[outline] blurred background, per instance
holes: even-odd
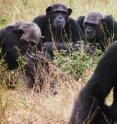
[[[117,13],[116,15],[117,9],[117,1],[115,0],[0,0],[0,25],[1,27],[9,23],[16,22],[14,21],[21,20],[31,20],[35,17],[37,16],[45,13],[45,9],[50,5],[54,3],[62,3],[71,8],[72,8],[73,12],[71,16],[72,18],[76,19],[81,15],[85,15],[88,11],[95,10],[99,11],[105,14],[112,14],[116,19],[117,17]]]

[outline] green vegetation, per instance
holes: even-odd
[[[57,87],[58,93],[56,96],[52,96],[49,90],[48,81],[44,84],[46,84],[44,92],[36,94],[32,91],[26,90],[21,86],[14,90],[9,90],[3,85],[12,82],[17,83],[23,81],[18,78],[20,71],[16,70],[11,72],[7,70],[3,60],[3,58],[0,62],[0,83],[1,81],[0,88],[0,124],[67,124],[70,116],[73,103],[76,95],[82,87],[86,82],[88,77],[90,77],[100,57],[100,51],[96,51],[91,57],[85,53],[81,53],[75,52],[67,56],[63,53],[60,54],[56,53],[56,57],[53,63],[54,65],[52,66],[50,75],[46,75],[47,80],[54,81],[57,83]],[[71,16],[75,19],[81,15],[85,15],[88,11],[95,10],[102,12],[105,14],[112,14],[114,18],[117,18],[116,12],[117,4],[117,0],[61,0],[0,0],[0,28],[1,28],[16,21],[20,21],[22,20],[27,21],[31,21],[35,17],[39,15],[44,14],[47,6],[53,3],[62,3],[73,9],[73,12]],[[23,62],[19,60],[23,59],[21,56],[18,61],[22,67]],[[111,98],[110,96],[110,101],[112,101]],[[58,85],[59,81],[60,85]]]
[[[65,57],[65,55],[61,53],[62,54],[58,54],[57,58],[54,60],[57,66],[63,70],[64,71],[71,75],[77,80],[81,77],[84,71],[88,68],[92,67],[96,64],[98,59],[100,58],[99,53],[100,55],[100,51],[98,50],[91,56],[85,53],[81,54],[80,52],[74,52],[70,55],[66,55]]]

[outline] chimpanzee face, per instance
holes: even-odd
[[[40,29],[36,24],[32,23],[18,22],[14,25],[14,33],[16,33],[18,37],[19,41],[18,43],[17,41],[17,45],[20,49],[24,49],[21,51],[26,51],[28,47],[34,48],[33,47],[37,46],[40,41],[41,38],[41,36],[42,38]]]
[[[52,17],[53,15],[53,26],[56,28],[60,28],[58,27],[63,28],[65,26],[67,18],[67,13],[63,11],[57,11],[59,10],[55,11],[54,10]]]
[[[86,39],[90,40],[93,39],[91,40],[95,39],[98,31],[97,32],[98,26],[97,24],[85,23],[84,26],[84,31]]]
[[[57,29],[59,29],[64,28],[64,27],[67,22],[68,17],[71,13],[73,11],[69,8],[67,8],[63,5],[59,4],[54,4],[54,5],[47,8],[46,11],[48,17],[49,15],[50,21],[50,22],[52,26],[53,27]]]
[[[88,13],[84,20],[84,31],[86,38],[86,39],[91,40],[95,39],[96,37],[100,35],[101,30],[102,31],[101,27],[102,29],[102,22],[104,18],[104,17],[101,13],[97,12],[91,12],[89,13]]]

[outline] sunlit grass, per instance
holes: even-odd
[[[60,0],[7,0],[0,0],[0,23],[1,21],[3,22],[4,20],[4,24],[12,23],[19,20],[34,20],[32,19],[39,15],[45,14],[45,11],[48,6],[54,3],[62,3],[72,8],[73,12],[71,16],[72,17],[75,19],[76,19],[81,15],[85,15],[88,11],[95,10],[102,12],[105,14],[112,14],[116,19],[117,17],[116,11],[117,5],[117,1],[115,0],[81,0],[64,0],[66,1]]]
[[[46,87],[45,92],[40,93],[38,94],[33,92],[26,91],[22,88],[21,87],[16,89],[17,90],[9,90],[5,88],[2,86],[0,86],[0,124],[67,124],[70,116],[74,100],[77,94],[85,83],[89,78],[93,72],[94,68],[90,68],[86,69],[79,79],[77,82],[73,77],[72,77],[66,73],[61,71],[61,70],[55,67],[51,68],[52,73],[48,79],[48,80],[52,80],[53,78],[56,82],[58,87],[58,94],[54,96],[49,91],[48,87]],[[3,27],[7,25],[16,21],[23,20],[34,20],[32,19],[39,15],[45,14],[45,9],[50,5],[54,3],[62,3],[72,8],[73,12],[71,16],[72,18],[76,19],[81,15],[85,15],[88,11],[95,10],[99,11],[105,14],[112,14],[115,19],[117,19],[117,0],[63,0],[10,0],[0,0],[0,27]],[[12,80],[17,81],[18,79],[14,76],[13,76],[18,71],[12,73],[7,71],[4,66],[0,63],[0,80],[1,84],[6,83],[8,78],[8,75],[10,75]],[[110,99],[108,100],[112,101],[111,97],[109,97]]]

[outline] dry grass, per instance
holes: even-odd
[[[88,11],[95,10],[102,12],[105,14],[111,14],[116,18],[117,18],[116,14],[117,2],[116,0],[83,0],[84,1],[80,0],[46,0],[0,0],[0,18],[7,20],[5,24],[13,23],[14,22],[20,20],[32,20],[37,16],[45,13],[45,9],[46,9],[48,5],[50,5],[54,3],[62,3],[73,9],[73,12],[71,16],[72,17],[76,19],[77,17],[81,15],[85,15]]]
[[[16,90],[12,91],[13,90],[7,90],[1,87],[0,88],[0,124],[67,124],[70,116],[74,100],[76,96],[76,95],[92,73],[92,69],[89,69],[84,72],[83,77],[84,78],[80,78],[77,82],[72,78],[64,72],[63,72],[55,67],[54,66],[52,72],[53,77],[49,76],[49,80],[56,79],[57,83],[58,83],[57,87],[58,93],[57,95],[51,95],[48,91],[37,94],[32,91],[27,91],[23,90],[20,88]],[[14,22],[18,20],[33,20],[33,18],[41,14],[45,14],[45,8],[49,5],[53,3],[62,3],[72,8],[73,12],[71,16],[72,17],[76,19],[78,16],[83,15],[89,11],[92,10],[97,10],[102,12],[106,14],[112,14],[116,19],[117,17],[116,13],[117,7],[117,1],[115,0],[61,0],[0,0],[0,26],[3,27],[8,24]],[[0,78],[4,76],[1,70],[0,73]]]
[[[5,85],[0,85],[0,124],[67,124],[69,119],[70,114],[71,112],[74,99],[78,91],[80,90],[82,82],[81,79],[79,83],[75,81],[72,77],[65,72],[63,72],[58,68],[54,65],[50,63],[49,64],[50,69],[49,70],[49,74],[45,74],[46,78],[45,82],[46,86],[45,87],[41,93],[35,93],[33,90],[29,91],[31,90],[25,88],[22,81],[25,81],[22,79],[21,81],[21,77],[22,73],[18,70],[17,70],[10,72],[6,71],[5,67],[3,67],[1,62],[0,67],[0,80],[2,84],[4,84],[12,81],[15,82],[20,83],[20,85],[18,84],[16,89],[14,90],[9,90],[5,88],[7,87],[2,87]],[[49,86],[52,81],[54,81],[57,87],[57,90],[58,94],[54,95],[52,95],[51,91]],[[18,79],[17,75],[18,76],[20,77]]]
[[[78,82],[77,82],[72,78],[64,72],[63,72],[59,69],[56,67],[52,65],[49,66],[51,66],[51,70],[50,75],[53,75],[53,77],[52,76],[50,80],[51,82],[53,78],[59,84],[57,84],[57,88],[58,94],[56,95],[52,95],[48,87],[46,87],[46,91],[40,93],[36,93],[32,91],[28,91],[21,87],[16,90],[7,90],[2,87],[0,87],[0,120],[1,124],[67,124],[69,119],[70,114],[72,109],[73,102],[76,95],[82,86],[81,87],[82,82],[81,80]],[[48,84],[49,82],[49,75],[48,78]],[[56,70],[56,73],[52,73],[55,72]]]

